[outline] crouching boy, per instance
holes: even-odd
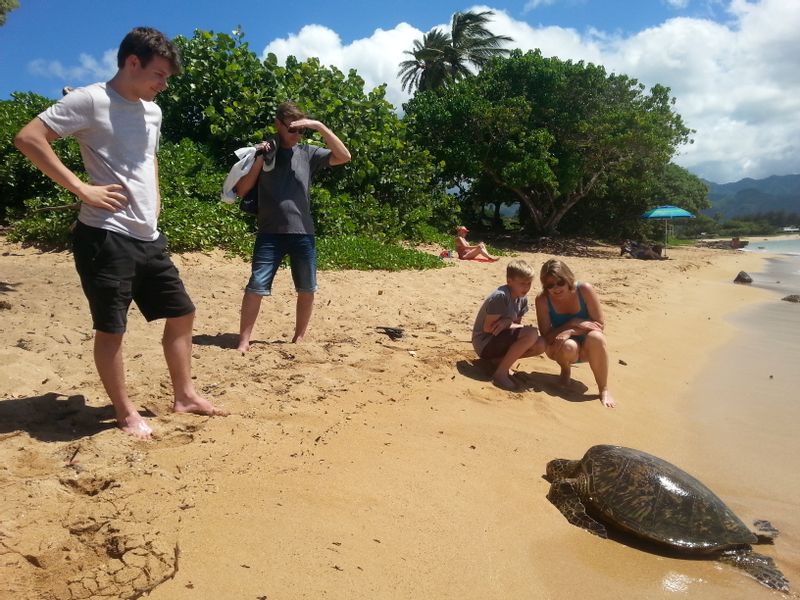
[[[472,340],[473,346],[479,357],[498,363],[493,375],[493,383],[499,387],[511,391],[517,390],[519,386],[513,378],[512,366],[519,358],[537,356],[545,351],[545,343],[534,326],[520,324],[523,316],[528,312],[528,302],[527,295],[531,288],[535,273],[532,267],[522,259],[509,262],[506,271],[507,282],[489,294],[484,301],[478,313],[473,327]]]

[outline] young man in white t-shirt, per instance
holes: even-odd
[[[167,88],[167,78],[181,70],[178,49],[160,32],[153,28],[135,28],[123,39],[118,52],[118,71],[110,81],[72,90],[64,98],[29,122],[15,137],[16,147],[47,176],[76,195],[82,202],[72,241],[75,263],[91,311],[95,333],[94,358],[98,373],[114,407],[119,428],[136,437],[148,440],[153,432],[129,398],[126,387],[122,347],[130,302],[134,300],[147,320],[166,319],[162,343],[174,390],[173,411],[212,415],[225,414],[196,392],[191,377],[192,331],[195,309],[166,250],[166,239],[156,228],[161,206],[156,155],[160,136],[161,110],[153,101],[157,94]],[[50,146],[53,140],[69,136],[77,138],[90,183],[84,182],[64,165]]]

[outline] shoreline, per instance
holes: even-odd
[[[725,315],[766,300],[773,291],[731,284],[738,270],[757,271],[764,255],[686,248],[671,248],[668,262],[619,259],[617,247],[598,247],[591,257],[564,258],[577,276],[595,285],[605,309],[611,356],[611,384],[619,409],[601,407],[588,365],[573,370],[578,389],[566,394],[557,387],[558,365],[540,357],[520,362],[528,388],[518,395],[499,391],[476,364],[469,341],[470,324],[483,297],[504,280],[505,265],[453,261],[451,268],[421,272],[323,272],[309,343],[286,344],[295,305],[290,276],[282,269],[259,322],[253,351],[242,357],[230,345],[239,320],[236,310],[250,266],[215,254],[174,257],[198,308],[194,340],[194,369],[200,389],[235,414],[222,420],[170,414],[158,327],[132,313],[127,345],[129,383],[139,406],[152,412],[159,439],[149,444],[125,438],[113,429],[97,428],[107,402],[93,370],[85,306],[69,254],[40,254],[3,241],[0,268],[8,285],[0,376],[7,385],[0,411],[7,428],[0,429],[0,499],[13,519],[3,521],[5,543],[19,552],[0,564],[0,577],[13,583],[17,598],[106,583],[130,594],[148,582],[138,563],[146,564],[152,582],[165,578],[148,596],[154,600],[274,596],[278,598],[462,598],[664,597],[682,588],[696,598],[769,598],[772,592],[719,563],[661,557],[593,536],[568,524],[546,498],[545,463],[554,457],[578,458],[594,443],[615,443],[653,452],[691,472],[723,496],[736,485],[701,464],[686,397],[713,356],[738,334]],[[374,330],[376,326],[404,326],[407,336],[394,342]],[[772,519],[760,496],[741,501],[732,502]],[[798,533],[785,526],[773,551],[791,547]],[[800,582],[800,567],[775,556],[790,580]],[[551,256],[523,252],[518,256],[537,266]],[[108,547],[125,549],[126,562],[106,554]]]
[[[800,308],[780,299],[787,294],[800,291],[800,261],[796,256],[762,255],[765,269],[753,274],[753,285],[770,292],[770,297],[756,303],[743,306],[725,317],[736,330],[736,336],[709,358],[702,377],[698,378],[684,399],[687,407],[687,427],[695,432],[697,455],[693,462],[699,472],[712,473],[713,477],[706,481],[747,524],[756,519],[768,519],[781,532],[770,551],[776,562],[796,585],[800,571],[800,535],[796,508],[800,487],[800,480],[783,474],[800,472],[800,439],[796,434],[796,425],[800,420],[800,408],[795,400],[800,386],[800,373],[795,366],[800,325]]]

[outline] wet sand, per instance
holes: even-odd
[[[526,391],[512,394],[494,388],[470,351],[469,330],[482,297],[503,281],[505,265],[452,261],[452,268],[425,272],[323,272],[308,343],[289,345],[294,301],[289,274],[282,270],[257,326],[253,350],[244,357],[234,351],[239,302],[249,265],[214,254],[175,257],[198,309],[193,363],[199,389],[235,414],[222,420],[170,414],[169,386],[158,342],[161,328],[132,313],[126,350],[129,386],[160,436],[150,443],[133,440],[110,426],[107,403],[91,363],[91,337],[85,305],[69,254],[44,254],[4,242],[0,248],[2,343],[0,354],[0,579],[0,598],[130,597],[147,592],[155,600],[201,598],[628,598],[632,597],[775,598],[774,594],[733,569],[715,562],[672,559],[591,535],[568,524],[545,497],[549,484],[541,478],[548,459],[577,458],[594,443],[613,443],[639,448],[675,462],[708,484],[746,520],[768,518],[783,531],[775,546],[766,549],[792,581],[800,581],[798,529],[787,508],[792,485],[769,453],[755,452],[764,442],[764,419],[730,404],[722,418],[691,395],[711,381],[712,364],[740,334],[728,316],[773,298],[769,290],[730,284],[738,270],[758,271],[764,258],[735,252],[670,248],[670,261],[652,262],[618,258],[618,248],[597,247],[591,257],[565,258],[579,278],[593,282],[604,302],[612,361],[611,381],[619,409],[601,407],[588,365],[574,369],[575,388],[567,394],[557,387],[558,366],[540,357],[521,362]],[[406,327],[407,336],[395,342],[373,329],[380,325]],[[736,439],[710,432],[712,425],[737,420]],[[760,472],[746,477],[730,456],[747,447],[738,466]],[[521,252],[536,267],[551,256]],[[772,429],[777,444],[788,432]]]

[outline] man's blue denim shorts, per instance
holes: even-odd
[[[252,266],[252,273],[245,291],[251,293],[263,296],[270,296],[273,279],[285,256],[289,256],[290,265],[293,281],[297,292],[313,293],[317,291],[316,276],[316,257],[315,236],[306,234],[277,234],[259,233],[256,238],[253,255]]]

